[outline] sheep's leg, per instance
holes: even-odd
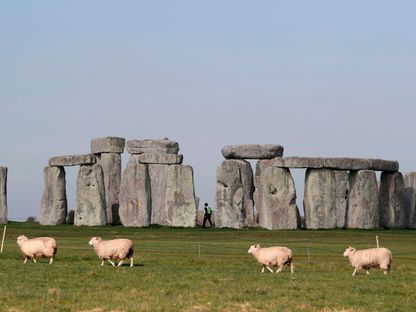
[[[370,274],[369,270],[366,270],[366,274],[369,275],[370,275]]]
[[[28,259],[28,257],[25,257],[25,259],[23,263],[23,264],[27,264],[26,263]]]
[[[54,259],[52,256],[49,260],[49,264],[52,264],[54,260]]]
[[[110,259],[106,260],[110,263],[111,263],[112,266],[116,266],[115,265],[114,261],[113,263]]]
[[[102,266],[103,266],[105,261],[103,259],[101,265]]]
[[[133,267],[134,265],[134,261],[132,256],[130,259],[130,267]]]
[[[261,271],[261,273],[264,273],[265,267],[267,266],[263,265],[263,267]]]
[[[121,261],[117,264],[118,267],[122,265],[123,264],[123,260],[119,260]]]
[[[36,262],[36,258],[34,258],[32,259],[34,263],[38,263]]]
[[[268,266],[265,267],[272,273],[274,273],[272,269]]]
[[[276,271],[276,273],[280,273],[283,269],[283,265],[281,265],[281,267],[280,265]]]
[[[290,266],[291,273],[294,273],[294,269],[295,267],[293,261],[292,263],[291,261]]]
[[[356,276],[355,275],[357,271],[357,268],[356,267],[352,275],[352,276]]]

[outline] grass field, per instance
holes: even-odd
[[[341,230],[315,231],[269,231],[257,229],[240,230],[222,229],[133,228],[113,227],[83,227],[65,226],[47,227],[32,223],[9,223],[4,249],[0,257],[0,311],[240,311],[416,311],[416,231],[396,230],[347,231]],[[366,248],[375,246],[375,235],[379,235],[381,245],[390,249],[393,254],[392,273],[386,276],[379,270],[371,270],[369,276],[362,272],[352,279],[351,275],[353,270],[348,261],[342,254],[346,247]],[[116,269],[107,263],[103,268],[88,242],[93,235],[105,238],[127,237],[135,242],[135,267],[131,269],[127,264]],[[292,249],[295,256],[296,273],[290,274],[287,267],[281,274],[261,273],[261,266],[247,252],[250,245],[258,242],[264,246],[283,245]],[[16,243],[16,237],[21,234],[29,236],[51,236],[57,238],[58,250],[56,261],[50,266],[45,258],[36,264],[31,262],[24,265]]]

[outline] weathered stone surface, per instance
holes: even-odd
[[[105,191],[107,208],[106,206],[107,224],[119,224],[120,222],[119,211],[119,197],[121,178],[121,155],[117,153],[102,153],[99,158],[99,163],[103,170]]]
[[[324,159],[322,158],[308,157],[280,157],[278,158],[274,158],[272,161],[272,165],[277,167],[290,168],[323,168],[324,166]]]
[[[380,226],[390,228],[405,228],[408,223],[408,214],[406,210],[404,186],[404,180],[402,174],[399,172],[382,172],[380,180]]]
[[[122,224],[129,227],[145,227],[149,225],[151,220],[151,199],[150,178],[147,165],[139,163],[138,155],[132,155],[130,158],[122,176],[121,182],[119,199],[120,203],[119,213]]]
[[[173,151],[175,155],[179,150],[179,146],[178,142],[166,139],[159,140],[131,140],[127,141],[126,148],[128,153],[133,154],[140,154],[146,152],[150,152],[144,149],[154,149],[153,153],[163,153],[163,150],[168,151]],[[168,153],[171,154],[171,152]]]
[[[77,206],[75,211],[74,222],[76,226],[84,225],[89,226],[94,226],[105,225],[107,222],[106,210],[105,193],[104,180],[102,167],[98,164],[93,165],[83,165],[80,167],[77,179],[76,202]]]
[[[153,164],[149,164],[148,167],[150,177],[151,189],[151,224],[156,224],[168,226],[169,224],[169,219],[167,213],[166,206],[165,208],[167,173],[168,165]]]
[[[227,159],[269,159],[282,156],[284,150],[283,146],[279,145],[269,144],[246,144],[244,145],[238,145],[226,146],[222,148],[222,152],[223,156]]]
[[[95,164],[96,162],[96,157],[92,154],[87,154],[83,155],[77,155],[59,156],[53,157],[49,159],[49,166],[71,166],[88,165]]]
[[[195,227],[197,214],[197,202],[195,194],[193,174],[193,170],[191,166],[175,165],[170,165],[167,169],[166,194],[165,199],[165,205],[170,226],[181,227]]]
[[[405,174],[404,178],[405,190],[405,198],[407,207],[408,215],[408,225],[406,225],[410,228],[416,228],[416,172],[412,172]]]
[[[351,171],[349,182],[350,186],[350,190],[348,198],[348,203],[346,223],[346,228],[360,228],[364,229],[377,228],[379,225],[379,198],[377,180],[375,172],[369,170]]]
[[[178,154],[179,150],[179,146],[175,147],[156,147],[152,148],[140,147],[131,147],[127,149],[128,153],[131,154]]]
[[[52,167],[45,167],[43,172],[45,187],[42,195],[41,206],[41,211],[39,221],[41,225],[54,225],[63,224],[66,222],[67,208],[66,185],[66,175],[63,167],[54,166]]]
[[[296,192],[294,182],[289,170],[290,169],[271,166],[269,161],[262,160],[257,163],[256,169],[255,184],[254,201],[257,209],[259,226],[270,230],[281,229],[296,229],[300,227],[300,217],[298,209],[296,205]]]
[[[278,157],[270,160],[272,165],[276,167],[289,168],[314,168],[316,169],[323,168],[339,170],[364,170],[387,171],[398,171],[399,165],[397,161],[392,161],[377,159],[349,158],[328,158],[306,157]]]
[[[169,154],[150,154],[146,153],[144,154],[140,154],[139,157],[139,161],[140,163],[149,164],[181,164],[183,160],[183,155]]]
[[[125,143],[125,139],[120,137],[104,137],[102,138],[96,138],[91,140],[91,153],[95,154],[108,153],[123,153],[124,151]]]
[[[216,227],[222,227],[241,228],[245,226],[254,226],[256,222],[254,211],[253,199],[254,187],[253,174],[251,166],[249,162],[242,160],[224,160],[217,171],[216,206]]]
[[[8,220],[7,217],[7,168],[5,167],[0,166],[0,224],[6,224]]]
[[[349,171],[339,171],[335,170],[336,190],[336,204],[337,226],[339,228],[344,228],[346,219],[347,206],[348,202],[349,184]]]
[[[323,229],[336,228],[337,224],[336,203],[336,187],[335,174],[334,170],[328,169],[308,169],[306,172],[304,198],[305,222],[306,228],[311,229]]]

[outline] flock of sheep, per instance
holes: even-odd
[[[351,265],[354,269],[353,276],[360,270],[365,269],[368,275],[370,268],[381,268],[386,275],[391,269],[392,255],[391,251],[385,248],[374,248],[359,250],[349,246],[342,255],[348,258]],[[130,259],[130,267],[134,266],[133,253],[133,242],[128,239],[122,239],[104,240],[99,237],[94,237],[89,240],[89,245],[93,247],[98,257],[102,260],[101,265],[104,265],[106,260],[114,267],[117,260],[117,266],[121,266],[126,259]],[[263,273],[266,268],[273,273],[273,270],[269,267],[277,267],[275,274],[283,270],[284,265],[289,266],[292,274],[294,272],[293,253],[289,248],[279,246],[264,248],[257,244],[250,246],[248,253],[254,256],[257,261],[263,266],[261,273]],[[24,265],[31,258],[36,264],[36,258],[42,257],[49,259],[49,264],[52,264],[57,251],[57,244],[55,239],[48,237],[39,237],[30,239],[22,235],[17,238],[17,243],[21,251],[25,258]]]

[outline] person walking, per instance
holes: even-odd
[[[212,226],[211,216],[212,214],[212,210],[208,205],[208,203],[205,203],[204,208],[204,218],[202,227],[205,228],[206,222],[207,220],[209,223],[211,228]]]

